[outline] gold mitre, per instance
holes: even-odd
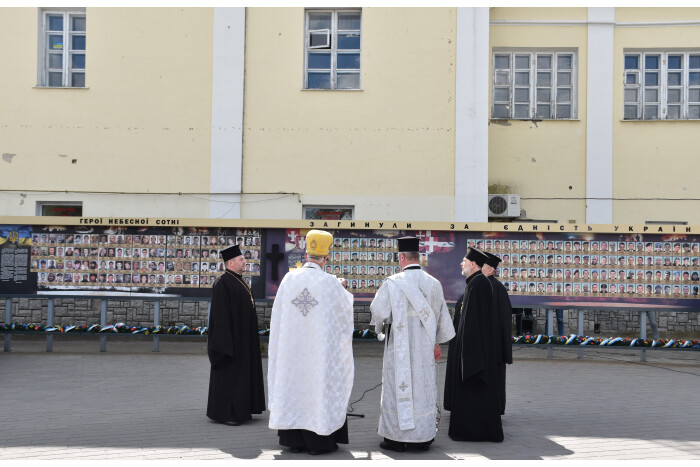
[[[328,255],[330,247],[333,241],[333,236],[329,232],[313,229],[308,232],[306,236],[306,253],[313,256],[324,257]]]

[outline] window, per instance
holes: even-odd
[[[304,206],[303,211],[304,219],[336,220],[353,220],[353,206]]]
[[[39,86],[56,87],[85,87],[86,41],[86,16],[84,11],[43,10],[40,18],[42,35],[40,43],[40,62]]]
[[[305,68],[304,89],[360,89],[361,10],[307,10],[306,15],[305,56]]]
[[[646,51],[644,52],[625,52],[624,57],[624,120],[677,120],[700,119],[700,52],[672,52]]]
[[[577,115],[576,102],[576,53],[572,51],[495,51],[493,57],[492,96],[492,119],[575,119]]]
[[[58,203],[54,202],[37,202],[37,216],[71,216],[82,217],[82,202],[62,202]]]

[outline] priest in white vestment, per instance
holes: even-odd
[[[311,229],[306,238],[306,262],[301,268],[288,272],[283,279],[276,295],[271,315],[268,360],[269,427],[278,430],[281,445],[289,447],[292,452],[308,451],[312,455],[338,450],[337,443],[348,444],[346,414],[354,377],[354,365],[352,349],[353,321],[353,295],[346,290],[347,282],[325,272],[325,265],[333,237],[329,232]]]
[[[398,238],[400,273],[388,277],[376,294],[371,306],[371,321],[380,337],[386,329],[382,382],[381,411],[379,420],[378,433],[385,438],[380,444],[381,448],[400,452],[409,449],[428,450],[436,434],[437,396],[436,361],[442,356],[438,344],[448,342],[455,334],[440,282],[422,270],[419,265],[419,240],[414,237]]]

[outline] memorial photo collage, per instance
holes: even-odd
[[[354,293],[374,293],[382,284],[385,278],[394,274],[401,272],[398,261],[398,250],[396,240],[382,237],[374,237],[350,238],[336,237],[328,255],[329,259],[325,268],[326,272],[344,278],[348,281],[348,290]],[[420,266],[428,266],[428,254],[420,253]]]
[[[690,242],[670,242],[648,241],[644,242],[572,240],[568,241],[492,239],[468,239],[468,245],[499,255],[502,260],[496,274],[510,294],[521,295],[566,296],[604,295],[616,297],[681,298],[699,298],[698,292],[700,287],[699,244]]]
[[[227,247],[238,244],[246,259],[244,278],[251,285],[251,276],[260,276],[260,259],[261,239],[259,229],[236,229],[236,235],[208,235],[196,232],[191,234],[135,233],[84,234],[80,233],[32,233],[31,260],[31,271],[37,273],[39,286],[103,287],[142,287],[161,288],[165,287],[186,288],[210,287],[225,268],[219,252]]]

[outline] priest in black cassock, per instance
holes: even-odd
[[[487,252],[484,252],[487,258],[482,269],[483,274],[490,280],[493,288],[494,309],[496,310],[496,324],[497,330],[496,335],[498,340],[497,355],[499,382],[500,414],[504,415],[506,400],[506,364],[512,364],[512,309],[508,294],[502,283],[494,276],[501,259],[497,256]]]
[[[265,400],[261,357],[256,310],[251,290],[241,275],[246,263],[238,244],[222,251],[222,256],[226,269],[214,285],[209,320],[207,349],[211,365],[207,412],[209,418],[218,422],[236,426],[252,418],[250,414],[261,414],[265,409]]]
[[[503,433],[500,416],[500,406],[498,384],[496,312],[493,307],[493,292],[491,282],[482,274],[481,269],[485,263],[486,257],[482,251],[469,247],[461,265],[462,273],[466,278],[466,284],[457,331],[454,342],[449,349],[446,372],[444,408],[451,411],[448,435],[454,440],[463,441],[503,441]]]

